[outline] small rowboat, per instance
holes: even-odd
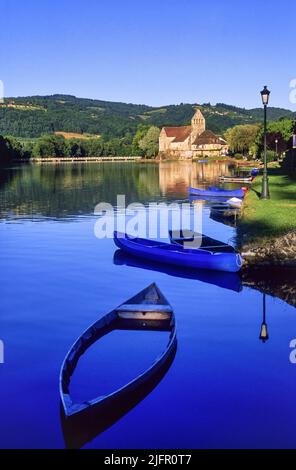
[[[186,242],[192,242],[195,240],[197,245],[199,245],[199,249],[205,250],[214,253],[237,253],[234,247],[230,245],[207,236],[199,233],[192,234],[192,231],[186,230],[174,231],[170,230],[169,235],[171,242],[179,245],[184,246]]]
[[[220,179],[219,180],[224,183],[252,183],[253,178],[252,176],[248,177],[232,176],[222,176],[218,178]]]
[[[114,232],[114,241],[117,247],[132,255],[152,261],[190,268],[199,269],[206,269],[231,272],[238,272],[242,265],[242,258],[238,253],[232,252],[215,251],[214,249],[196,248],[192,248],[175,243],[167,243],[141,238],[133,238],[124,233]],[[189,244],[197,246],[199,243],[191,243],[189,240]]]
[[[74,344],[66,356],[61,368],[59,385],[61,402],[62,407],[65,417],[69,419],[86,414],[94,410],[104,410],[106,406],[115,406],[118,401],[132,393],[157,374],[170,359],[175,352],[177,343],[176,334],[175,321],[173,309],[159,289],[156,284],[153,284],[119,306],[99,320],[85,331],[81,336]],[[169,340],[166,348],[148,369],[131,381],[122,387],[107,395],[84,401],[83,403],[74,403],[70,395],[70,385],[71,379],[80,358],[94,343],[107,334],[118,329],[169,331]]]
[[[231,208],[240,209],[242,208],[242,204],[243,204],[241,199],[234,197],[227,200],[227,203]]]
[[[242,189],[231,190],[227,190],[215,187],[208,187],[208,189],[202,189],[190,187],[189,190],[189,194],[196,196],[199,196],[204,197],[202,196],[210,197],[208,196],[215,197],[234,197],[243,198],[246,192]]]

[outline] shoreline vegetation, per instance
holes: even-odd
[[[262,177],[257,177],[254,181],[248,193],[245,198],[242,216],[239,220],[237,231],[238,246],[242,253],[244,260],[244,269],[248,269],[255,266],[259,268],[270,266],[287,267],[296,267],[296,202],[295,198],[296,186],[296,176],[292,175],[284,174],[282,170],[274,168],[269,170],[269,185],[271,198],[268,200],[260,200]]]

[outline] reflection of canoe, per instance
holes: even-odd
[[[104,408],[92,409],[86,414],[79,414],[69,419],[66,416],[61,406],[61,421],[65,444],[67,449],[79,449],[92,440],[97,437],[113,425],[129,412],[157,387],[171,366],[175,356],[176,351],[176,347],[174,347],[171,354],[168,359],[159,365],[157,371],[133,390],[128,393],[128,397],[125,393],[115,401],[105,405]]]
[[[207,201],[211,202],[220,203],[221,202],[226,203],[229,198],[228,196],[223,197],[219,196],[216,196],[212,195],[208,196],[192,195],[190,193],[189,197],[189,201],[190,203],[194,203],[196,201]]]
[[[208,189],[202,189],[189,187],[189,192],[191,195],[200,196],[204,196],[225,197],[234,197],[243,198],[245,194],[244,190],[242,189],[230,190],[226,190],[221,188],[213,187],[208,187]]]
[[[227,217],[223,217],[223,215],[218,213],[219,212],[213,212],[211,211],[210,215],[210,219],[216,222],[221,223],[224,225],[234,228],[236,227],[236,220],[235,218]]]
[[[232,176],[222,176],[218,179],[222,182],[235,183],[251,183],[253,179],[253,177],[242,177],[236,176],[238,177]]]
[[[175,277],[194,280],[206,283],[237,292],[242,291],[241,277],[236,273],[231,273],[215,271],[204,270],[176,267],[170,265],[154,262],[149,262],[127,254],[121,250],[117,250],[114,255],[113,261],[115,265],[123,265],[163,273]]]
[[[175,231],[169,230],[169,235],[171,242],[183,246],[187,242],[191,242],[195,241],[198,247],[203,250],[209,251],[213,253],[237,253],[233,246],[199,233],[193,233],[189,230],[180,230]]]
[[[114,241],[117,246],[132,255],[141,257],[150,261],[155,261],[184,267],[200,269],[209,269],[232,272],[238,272],[242,265],[242,259],[240,255],[236,253],[216,253],[202,249],[185,247],[174,244],[165,243],[157,241],[140,238],[133,238],[125,234],[114,232]]]
[[[62,365],[60,376],[60,393],[63,411],[66,418],[70,419],[74,417],[86,414],[95,409],[98,410],[103,409],[107,406],[111,406],[115,405],[117,400],[124,397],[128,398],[129,393],[133,392],[140,386],[153,377],[166,362],[173,353],[176,346],[176,335],[174,315],[172,308],[156,285],[153,284],[106,315],[85,331],[81,337],[77,340],[68,353]],[[105,396],[98,395],[98,397],[93,399],[87,400],[81,403],[74,403],[71,398],[69,389],[72,376],[80,358],[95,342],[107,334],[117,329],[148,330],[166,331],[170,332],[169,341],[165,350],[149,368],[137,377],[124,386]]]

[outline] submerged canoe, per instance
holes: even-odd
[[[60,377],[60,395],[63,412],[66,418],[76,417],[94,410],[104,410],[106,406],[111,406],[115,404],[124,397],[128,397],[128,393],[133,393],[147,381],[152,379],[154,375],[158,373],[175,352],[177,342],[176,335],[175,321],[173,309],[155,283],[150,286],[119,306],[92,325],[81,335],[71,348],[66,356],[61,368]],[[127,384],[111,393],[103,396],[100,393],[97,398],[87,400],[81,403],[74,403],[70,395],[70,385],[71,379],[80,358],[94,343],[107,334],[118,329],[165,331],[169,332],[169,340],[166,348],[148,369]]]
[[[234,197],[243,198],[245,194],[245,192],[243,189],[229,190],[213,187],[208,187],[208,189],[202,189],[190,187],[188,192],[192,195],[198,196],[202,196],[227,197]]]
[[[203,249],[184,247],[175,243],[165,243],[157,241],[140,238],[133,238],[124,233],[114,232],[114,241],[117,247],[134,256],[137,256],[152,261],[190,268],[201,269],[206,269],[231,272],[238,272],[242,265],[242,257],[237,253],[227,253],[210,251]]]
[[[234,247],[230,245],[220,241],[199,233],[192,234],[189,230],[185,230],[175,231],[169,230],[169,236],[172,243],[175,243],[183,247],[186,242],[192,242],[195,240],[198,245],[199,245],[199,249],[208,251],[214,253],[237,253]]]

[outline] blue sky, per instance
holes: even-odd
[[[269,1],[213,0],[209,1],[191,0],[152,0],[148,1],[122,0],[41,0],[2,0],[0,39],[0,78],[5,83],[5,96],[17,96],[60,93],[106,100],[161,105],[184,102],[222,102],[247,107],[261,106],[259,92],[266,83],[272,92],[270,105],[296,109],[296,105],[289,101],[289,82],[296,77],[295,36],[296,0]]]

